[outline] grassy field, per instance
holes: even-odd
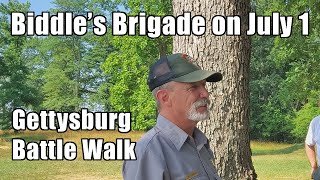
[[[252,157],[254,166],[259,179],[264,180],[264,179],[269,180],[277,179],[279,180],[283,179],[298,180],[305,180],[310,179],[310,173],[309,164],[306,157],[304,148],[304,144],[283,144],[271,143],[251,142],[251,146],[253,155]]]
[[[124,134],[110,131],[84,131],[80,132],[68,131],[65,133],[57,133],[53,131],[40,132],[42,131],[30,132],[26,132],[17,134],[7,133],[0,132],[0,179],[116,179],[122,179],[121,174],[122,161],[86,161],[82,160],[82,155],[80,142],[82,138],[103,138],[107,141],[115,141],[116,138],[131,138],[132,141],[137,141],[143,134],[143,132],[132,132]],[[284,144],[270,143],[252,142],[251,146],[253,154],[253,160],[255,169],[259,179],[263,180],[284,179],[295,179],[300,180],[309,179],[309,166],[304,151],[303,144]],[[11,137],[16,137],[23,138],[27,141],[50,140],[48,139],[64,138],[64,142],[71,141],[78,144],[78,156],[76,160],[72,161],[37,161],[12,161],[11,154]]]

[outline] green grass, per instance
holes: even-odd
[[[83,131],[81,132],[69,131],[65,133],[57,133],[53,131],[38,131],[34,132],[26,131],[26,132],[15,134],[0,133],[0,179],[74,179],[122,179],[121,173],[122,161],[86,161],[82,160],[81,143],[80,145],[81,138],[102,138],[106,141],[114,141],[118,138],[130,138],[134,141],[137,141],[143,134],[143,132],[136,132],[123,134],[111,131]],[[73,161],[46,161],[38,160],[30,161],[26,160],[22,161],[12,161],[11,148],[11,138],[23,138],[27,141],[52,140],[59,138],[63,138],[64,142],[69,141],[75,142],[78,148],[77,153],[77,159]]]
[[[79,132],[69,131],[65,133],[57,133],[53,131],[37,131],[33,132],[27,131],[17,134],[0,132],[0,179],[122,179],[121,172],[122,161],[86,161],[82,160],[82,155],[80,142],[81,138],[103,138],[107,141],[115,141],[115,139],[120,137],[125,138],[130,138],[134,141],[137,141],[143,134],[143,132],[132,132],[123,134],[111,131],[85,131]],[[300,180],[309,179],[309,165],[304,150],[303,144],[294,144],[268,143],[252,141],[251,145],[253,156],[252,158],[256,172],[258,175],[258,179],[264,180],[283,179],[295,179]],[[27,141],[33,141],[46,140],[60,138],[64,138],[64,142],[71,141],[78,144],[78,156],[76,160],[72,161],[26,161],[11,161],[11,137],[23,138]]]
[[[266,180],[280,179],[301,180],[305,180],[310,179],[310,171],[309,164],[307,158],[305,154],[304,145],[302,144],[285,144],[273,143],[251,142],[251,146],[253,155],[252,157],[254,166],[259,179]]]

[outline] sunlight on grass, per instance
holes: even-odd
[[[278,143],[264,142],[260,142],[252,141],[251,146],[253,155],[252,157],[254,166],[259,179],[265,180],[282,179],[299,180],[303,180],[310,179],[309,170],[309,166],[307,158],[305,154],[304,145],[302,144],[288,144]]]

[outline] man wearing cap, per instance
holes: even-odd
[[[320,180],[320,169],[317,164],[316,155],[316,150],[317,148],[317,155],[319,159],[320,157],[320,116],[316,116],[311,122],[309,126],[309,127],[305,142],[305,148],[308,159],[310,163],[311,169],[311,177],[316,180]]]
[[[192,62],[195,60],[185,54],[178,53],[171,55],[162,57],[151,66],[147,82],[150,90],[154,96],[156,101],[159,114],[157,120],[156,126],[146,133],[137,143],[135,149],[137,160],[132,160],[124,161],[122,173],[125,180],[165,180],[196,179],[209,180],[220,179],[213,164],[213,153],[210,148],[208,140],[204,134],[195,126],[198,122],[209,118],[209,94],[205,86],[207,82],[219,82],[222,78],[221,73],[203,70]]]

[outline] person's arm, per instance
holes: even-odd
[[[315,150],[315,146],[313,145],[311,145],[305,144],[306,155],[307,155],[309,162],[311,166],[311,177],[317,168],[316,154]]]
[[[156,154],[146,153],[144,153],[139,156],[138,154],[137,156],[137,160],[124,161],[122,169],[122,173],[124,180],[169,180],[170,178],[167,170],[165,164]]]

